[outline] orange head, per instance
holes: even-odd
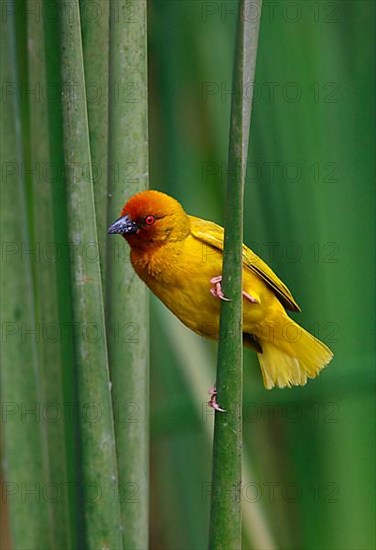
[[[113,234],[120,234],[128,241],[132,248],[146,248],[161,245],[171,241],[177,241],[185,239],[190,231],[190,224],[188,216],[178,201],[171,197],[161,192],[153,190],[145,190],[131,197],[122,209],[120,218],[113,223],[108,229],[108,233]]]

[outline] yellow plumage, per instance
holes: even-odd
[[[220,307],[220,300],[210,293],[211,280],[222,273],[223,228],[211,222],[187,215],[181,206],[175,199],[156,191],[146,191],[131,198],[122,211],[122,219],[130,220],[135,224],[132,231],[112,231],[122,233],[131,246],[131,261],[136,272],[158,298],[188,327],[198,334],[218,339]],[[244,343],[257,351],[264,382],[266,388],[304,385],[308,378],[313,378],[329,363],[333,356],[328,347],[310,334],[288,317],[285,308],[295,311],[300,310],[289,290],[268,266],[243,244],[243,290],[258,302],[254,303],[243,297],[243,325]]]

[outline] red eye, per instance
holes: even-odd
[[[145,219],[145,224],[148,225],[152,225],[155,221],[155,217],[152,215],[148,215]]]

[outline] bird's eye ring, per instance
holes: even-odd
[[[146,216],[145,220],[145,224],[148,225],[152,225],[155,221],[155,217],[153,215],[149,215],[147,216]]]

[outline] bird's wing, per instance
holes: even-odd
[[[294,299],[291,293],[284,283],[280,280],[269,266],[251,250],[243,244],[243,265],[247,268],[261,277],[271,288],[284,307],[289,310],[298,312],[301,311]],[[223,251],[223,247],[224,229],[215,223],[192,216],[190,216],[191,226],[191,234],[195,237],[208,245]]]

